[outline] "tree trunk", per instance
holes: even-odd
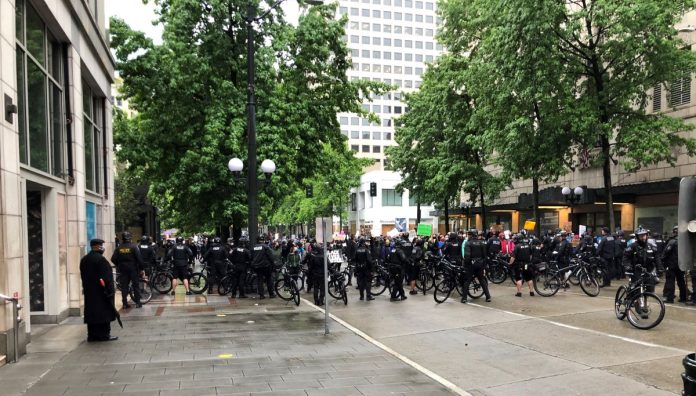
[[[445,220],[445,233],[449,233],[450,230],[449,225],[449,209],[448,202],[449,201],[445,200],[444,212]]]
[[[537,178],[533,178],[533,216],[536,222],[534,232],[537,237],[541,236],[540,222],[541,218],[539,210],[539,184]]]
[[[417,201],[417,212],[416,227],[421,221],[421,206],[419,201]]]
[[[606,200],[605,206],[607,217],[609,221],[609,227],[612,232],[615,230],[615,221],[613,207],[613,197],[612,188],[611,171],[610,148],[609,142],[606,137],[602,137],[601,141],[603,160],[603,175]]]
[[[486,232],[487,226],[487,222],[485,204],[484,196],[484,192],[482,183],[479,183],[479,192],[481,205],[482,217],[482,231]]]

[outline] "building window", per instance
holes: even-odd
[[[362,44],[370,44],[370,37],[368,36],[362,36]]]
[[[434,22],[434,20],[433,16],[428,15],[427,17],[426,15],[426,23],[430,23],[430,24]]]
[[[372,140],[381,140],[381,132],[372,132]]]
[[[672,82],[671,86],[670,95],[670,106],[675,107],[690,103],[691,91],[691,79],[690,75],[685,75],[684,77],[678,78]]]
[[[372,146],[372,152],[375,153],[381,153],[381,146],[375,145],[376,146]]]
[[[379,51],[372,51],[372,58],[375,59],[381,59],[381,52]]]
[[[87,83],[83,79],[82,84],[84,140],[84,153],[86,189],[98,193],[102,192],[103,170],[104,163],[102,155],[102,149],[104,110],[104,102],[103,98],[96,97]]]
[[[20,162],[34,168],[59,177],[63,177],[63,159],[65,127],[63,80],[63,59],[62,44],[56,40],[32,6],[23,0],[16,0],[16,30],[17,96]]]
[[[348,12],[348,8],[346,7],[340,7],[339,10],[339,14],[342,15],[346,15]]]
[[[343,125],[348,125],[348,117],[342,116],[340,118],[340,124]]]
[[[370,15],[370,10],[368,9],[362,9],[361,12],[363,17],[369,17]]]
[[[365,153],[369,153],[370,151],[370,146],[368,145],[362,145],[362,152]]]
[[[409,196],[409,207],[410,205],[412,207],[417,206],[417,200],[415,196],[415,194],[410,193]]]
[[[653,112],[658,112],[661,110],[662,106],[662,96],[661,87],[663,86],[659,83],[655,85],[653,93]]]
[[[359,151],[359,145],[351,145],[351,150],[356,153]]]
[[[391,12],[389,11],[384,11],[383,14],[383,18],[386,19],[391,19]]]
[[[359,139],[360,137],[360,135],[359,131],[351,131],[351,139]]]
[[[386,46],[391,46],[391,39],[389,38],[384,38],[383,41],[383,45]]]
[[[362,139],[369,140],[370,138],[370,132],[368,131],[363,131],[362,134]]]
[[[415,17],[416,22],[423,22],[424,19],[423,15],[419,14],[416,14]]]
[[[381,41],[380,37],[373,37],[372,40],[372,44],[375,45],[379,46],[381,42]]]
[[[381,30],[381,25],[379,24],[372,24],[372,30],[376,32],[380,32]]]
[[[355,193],[351,193],[350,198],[351,209],[352,211],[356,211],[357,209],[357,194]]]
[[[395,189],[382,189],[382,206],[402,206],[402,194],[398,193]],[[385,159],[385,167],[387,166]]]

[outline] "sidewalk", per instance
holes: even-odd
[[[79,318],[72,318],[60,325],[46,327],[40,335],[34,335],[28,354],[17,363],[0,367],[0,387],[2,395],[155,395],[332,395],[450,395],[449,390],[336,323],[331,323],[331,335],[323,336],[323,315],[310,307],[289,305],[278,299],[254,300],[235,300],[217,296],[160,296],[142,309],[130,309],[123,313],[124,330],[116,325],[111,333],[120,337],[119,341],[103,343],[85,343],[86,329]]]

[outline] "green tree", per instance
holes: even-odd
[[[685,10],[693,9],[696,4],[694,0],[637,0],[629,2],[618,0],[556,0],[522,1],[444,0],[441,7],[445,25],[441,36],[448,47],[457,52],[469,51],[475,58],[480,43],[491,37],[500,42],[535,33],[547,52],[546,57],[559,60],[559,71],[553,81],[564,91],[569,90],[575,100],[561,107],[563,118],[573,131],[574,143],[585,152],[597,149],[596,163],[602,167],[606,200],[606,209],[611,229],[615,228],[612,191],[611,164],[621,163],[629,172],[664,160],[673,165],[676,159],[674,147],[684,147],[689,155],[696,155],[696,142],[682,133],[693,128],[681,120],[658,113],[648,115],[646,108],[653,87],[689,75],[696,67],[696,56],[679,37],[676,28]],[[528,65],[530,57],[543,56],[534,51],[519,52],[519,47],[502,45],[500,55]],[[494,7],[501,16],[518,16],[507,29],[502,25],[487,26],[485,7]],[[493,84],[489,93],[500,88]]]
[[[247,3],[227,0],[157,0],[159,19],[165,26],[162,45],[155,45],[141,33],[132,30],[121,20],[111,19],[112,46],[115,50],[120,73],[124,80],[123,95],[139,113],[138,126],[115,136],[116,143],[122,146],[117,156],[144,175],[151,186],[149,194],[164,219],[183,229],[212,228],[232,222],[237,226],[243,223],[246,211],[246,196],[243,186],[235,183],[226,168],[227,161],[234,156],[246,160],[246,28],[243,16]],[[348,50],[342,39],[346,18],[335,20],[335,6],[310,7],[300,18],[298,27],[285,23],[281,10],[274,11],[256,25],[256,74],[258,159],[271,158],[279,165],[272,184],[262,191],[259,200],[261,211],[316,172],[324,161],[322,147],[326,143],[336,150],[345,149],[335,113],[345,111],[363,114],[361,98],[384,91],[385,85],[363,81],[347,81],[346,72],[351,65]],[[268,3],[257,4],[259,10],[268,8]]]

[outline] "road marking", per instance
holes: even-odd
[[[612,338],[639,345],[656,348],[661,348],[683,354],[688,354],[693,352],[689,350],[685,350],[668,346],[656,344],[635,339],[595,330],[573,326],[543,318],[517,313],[493,307],[489,307],[473,303],[469,303],[468,305],[490,310],[493,310],[529,319],[542,321],[556,326],[573,330],[582,331],[601,336]]]
[[[362,338],[405,363],[437,382],[451,391],[461,396],[472,396],[472,395],[451,382],[408,358],[409,357],[404,356],[378,341],[357,328],[351,325],[345,321],[330,313],[329,316],[335,321]],[[302,298],[303,302],[324,314],[325,310],[317,306],[306,299]]]

